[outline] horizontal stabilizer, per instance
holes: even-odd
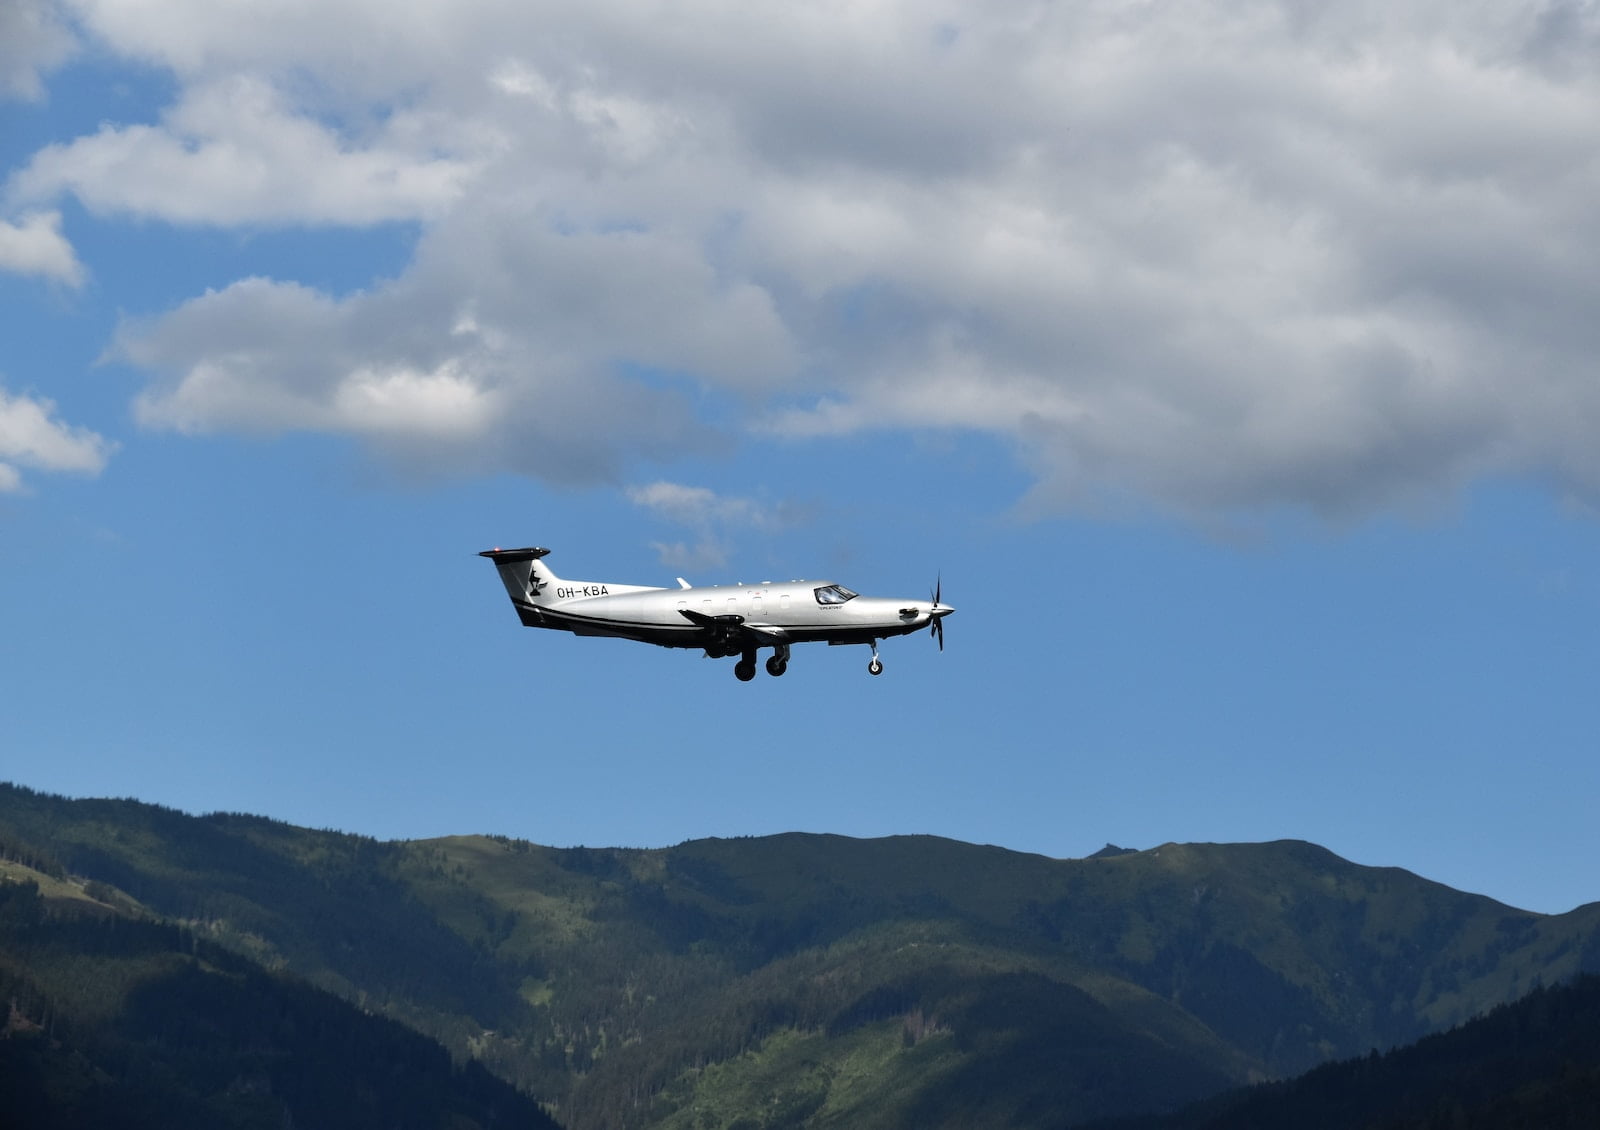
[[[525,547],[513,549],[503,549],[497,548],[487,551],[482,551],[477,555],[492,559],[496,564],[507,563],[515,563],[536,560],[550,554],[550,549],[538,547]]]

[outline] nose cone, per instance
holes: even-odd
[[[955,611],[953,608],[947,605],[940,604],[929,609],[929,613],[930,617],[936,620],[949,615]]]

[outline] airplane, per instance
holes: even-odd
[[[679,589],[567,580],[554,575],[544,560],[550,549],[535,547],[480,551],[493,562],[524,626],[567,631],[579,636],[608,636],[678,648],[703,649],[707,658],[740,657],[733,670],[742,683],[755,678],[758,650],[769,646],[774,652],[764,663],[769,676],[784,675],[793,643],[826,642],[831,645],[871,645],[870,675],[882,674],[877,641],[927,628],[943,651],[943,619],[954,610],[941,602],[942,580],[936,583],[929,602],[866,597],[830,580],[693,587],[680,576]]]

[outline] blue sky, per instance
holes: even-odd
[[[1119,4],[816,3],[755,16],[741,4],[318,3],[232,12],[199,0],[20,0],[0,12],[0,777],[67,795],[129,795],[193,811],[238,810],[388,838],[494,831],[549,844],[663,845],[702,835],[933,833],[1061,857],[1176,840],[1300,839],[1550,913],[1600,898],[1600,707],[1591,687],[1600,663],[1600,380],[1596,376],[1600,151],[1599,17],[1585,5],[1350,4],[1322,16],[1263,0],[1135,10]],[[802,647],[784,678],[737,684],[726,660],[520,629],[481,548],[544,544],[560,574],[634,584],[829,577],[871,594],[922,596],[939,574],[954,615],[943,655],[925,635],[886,643],[884,677],[867,677],[865,649]]]

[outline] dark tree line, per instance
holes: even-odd
[[[1600,1124],[1600,977],[1586,974],[1565,985],[1540,988],[1469,1023],[1390,1052],[1324,1065],[1293,1080],[1229,1093],[1166,1118],[1103,1123],[1096,1130],[1346,1130],[1499,1130],[1516,1127],[1544,1130],[1590,1130]]]

